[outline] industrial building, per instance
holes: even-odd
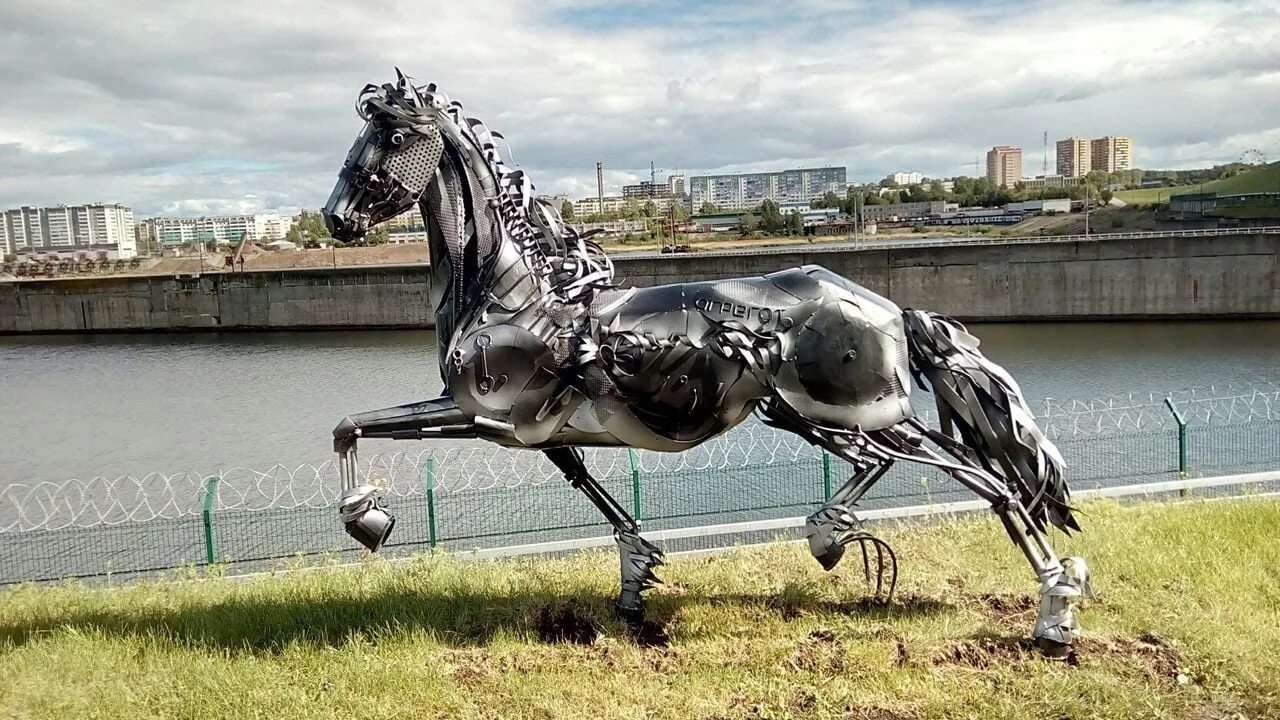
[[[862,222],[877,222],[898,219],[923,218],[957,210],[958,204],[939,200],[935,201],[925,201],[862,206],[859,212]]]
[[[1083,184],[1085,180],[1083,176],[1074,176],[1056,175],[1042,175],[1031,178],[1023,178],[1020,182],[1024,188],[1061,188]]]

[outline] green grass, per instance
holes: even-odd
[[[1226,195],[1261,192],[1280,192],[1280,161],[1256,167],[1248,172],[1201,185],[1188,186],[1177,189],[1176,194],[1211,192],[1221,195]]]
[[[1085,535],[1055,539],[1062,552],[1088,556],[1099,597],[1080,614],[1087,633],[1074,664],[1044,660],[1023,643],[1034,619],[1035,585],[1021,559],[990,517],[884,528],[902,561],[899,597],[887,607],[867,602],[860,571],[849,559],[835,573],[824,574],[799,545],[782,545],[699,558],[673,558],[661,573],[668,583],[650,595],[650,618],[664,625],[670,644],[638,642],[611,615],[617,556],[602,551],[563,559],[465,563],[446,556],[430,556],[394,566],[381,562],[238,581],[159,582],[95,590],[73,585],[0,591],[0,718],[551,718],[1091,718],[1259,718],[1280,717],[1280,502],[1256,500],[1168,505],[1085,505]]]
[[[1261,192],[1280,192],[1280,162],[1273,162],[1234,176],[1199,185],[1153,188],[1120,191],[1115,193],[1116,197],[1128,203],[1166,203],[1172,195],[1202,193],[1216,193],[1220,195],[1228,195]]]
[[[1147,188],[1116,191],[1114,196],[1128,204],[1150,204],[1167,203],[1172,194],[1186,192],[1186,187],[1158,187],[1154,188]]]

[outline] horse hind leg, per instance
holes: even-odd
[[[909,460],[940,468],[990,504],[1013,542],[1024,554],[1040,582],[1040,606],[1032,637],[1040,647],[1050,654],[1063,655],[1071,642],[1079,636],[1079,628],[1075,618],[1075,611],[1081,599],[1091,594],[1088,582],[1088,567],[1081,558],[1059,559],[1049,543],[1045,532],[1006,483],[988,471],[968,453],[950,446],[945,437],[914,420],[893,428],[868,434],[868,447],[895,460]],[[954,459],[945,458],[924,442],[926,436],[948,450]]]
[[[1055,445],[1042,433],[1015,380],[1004,369],[980,353],[979,342],[958,322],[936,314],[907,309],[903,314],[908,339],[910,368],[920,383],[932,387],[937,402],[942,431],[931,430],[915,419],[908,423],[956,460],[948,464],[936,455],[920,461],[938,465],[990,502],[1010,536],[1027,557],[1042,584],[1040,613],[1034,635],[1041,644],[1062,647],[1079,633],[1073,610],[1081,597],[1089,594],[1089,569],[1081,558],[1058,559],[1050,547],[1044,531],[1050,523],[1066,533],[1080,529],[1074,518],[1063,473],[1064,462]]]
[[[825,570],[832,571],[844,556],[846,547],[856,543],[861,551],[864,580],[870,585],[874,584],[874,599],[887,603],[892,599],[898,579],[897,553],[884,540],[868,532],[854,511],[857,503],[865,494],[892,466],[892,461],[881,455],[867,451],[865,438],[859,432],[835,430],[816,426],[778,406],[765,409],[764,418],[766,423],[798,434],[852,464],[855,469],[854,474],[832,494],[820,508],[805,519],[805,534],[811,554]],[[876,558],[873,573],[872,552]]]

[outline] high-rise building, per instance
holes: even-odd
[[[643,181],[633,185],[624,185],[622,188],[622,196],[626,199],[646,200],[661,197],[666,197],[671,194],[667,185],[663,183],[655,183],[648,181]]]
[[[919,184],[923,181],[923,174],[919,172],[897,172],[892,174],[892,179],[895,185],[902,186],[907,186]]]
[[[667,178],[667,187],[669,194],[677,198],[683,198],[685,191],[685,178],[683,174],[670,174]]]
[[[987,179],[992,185],[999,187],[1011,187],[1020,181],[1022,172],[1022,148],[1007,146],[995,146],[986,155]]]
[[[1092,169],[1091,152],[1091,141],[1084,138],[1072,137],[1056,142],[1056,174],[1065,177],[1077,177],[1085,175]]]
[[[821,198],[828,192],[844,193],[846,185],[846,167],[825,167],[769,172],[695,176],[689,180],[691,206],[695,212],[706,202],[725,210],[753,209],[767,199],[780,203],[801,201],[806,202]]]
[[[1131,147],[1131,139],[1126,136],[1105,136],[1091,141],[1091,160],[1090,169],[1108,172],[1116,172],[1129,170],[1133,168],[1133,161]]]
[[[89,205],[38,207],[23,207],[4,211],[0,216],[0,244],[5,254],[25,252],[56,252],[60,254],[74,254],[82,252],[102,252],[115,259],[133,258],[136,254],[136,241],[132,208],[118,204],[94,203]]]
[[[255,241],[266,241],[283,239],[293,224],[293,218],[276,214],[256,214],[251,215],[217,216],[189,218],[152,218],[155,236],[162,247],[171,247],[198,242],[224,244],[238,243],[246,233]]]

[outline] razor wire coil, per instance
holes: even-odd
[[[338,467],[334,460],[290,466],[278,464],[266,469],[232,467],[209,473],[182,471],[9,485],[0,489],[0,533],[110,526],[199,515],[207,505],[213,512],[333,508],[339,494]],[[1125,393],[1083,400],[1044,400],[1038,420],[1048,437],[1059,443],[1088,442],[1090,438],[1167,431],[1177,426],[1165,403],[1167,397],[1178,407],[1192,427],[1216,427],[1280,421],[1280,386],[1268,383],[1250,386],[1214,385],[1161,393]],[[434,471],[433,491],[447,495],[541,486],[562,481],[562,475],[540,452],[502,447],[458,445],[362,455],[358,472],[361,480],[383,487],[392,498],[413,498],[425,494],[429,464]],[[635,450],[638,469],[647,476],[721,472],[780,465],[819,458],[819,451],[799,437],[752,421],[680,454]],[[593,448],[584,451],[588,467],[598,479],[622,478],[631,474],[631,459],[626,448]],[[930,408],[917,413],[927,423],[936,419]],[[212,486],[213,498],[205,497]]]

